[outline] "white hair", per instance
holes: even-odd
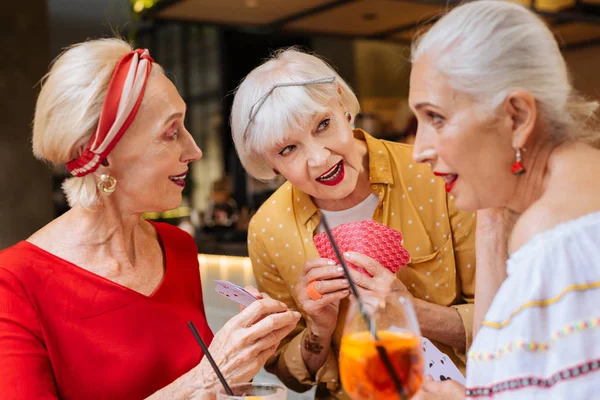
[[[536,99],[541,119],[549,124],[551,136],[560,140],[568,138],[596,141],[598,134],[585,129],[598,107],[598,102],[585,100],[573,89],[565,61],[553,34],[539,17],[521,5],[498,0],[479,0],[456,7],[438,21],[429,31],[413,42],[412,51],[412,63],[427,55],[431,59],[438,70],[447,77],[451,86],[458,91],[472,96],[490,112],[500,106],[511,92],[521,90],[529,92]]]
[[[64,164],[80,155],[96,130],[109,83],[115,67],[122,57],[133,50],[132,46],[124,40],[113,38],[93,40],[73,45],[56,58],[49,71],[42,79],[42,88],[37,100],[33,127],[32,148],[35,156],[56,166]],[[99,198],[95,174],[90,174],[85,176],[68,178],[62,185],[70,206],[79,205],[92,210],[98,203]],[[162,74],[163,70],[158,64],[153,64],[152,74]]]
[[[241,162],[248,173],[257,179],[264,180],[272,179],[276,176],[272,168],[263,156],[264,149],[282,142],[291,133],[305,128],[311,118],[317,113],[327,111],[327,104],[333,99],[339,98],[353,119],[360,111],[358,100],[348,84],[324,61],[316,56],[302,52],[295,48],[278,50],[271,58],[248,74],[236,90],[231,113],[231,127],[234,143]],[[293,83],[324,78],[334,76],[334,83],[313,84],[304,86],[292,86],[275,89],[268,97],[249,125],[251,107],[276,84],[285,83]],[[341,96],[338,92],[338,86],[341,90]],[[244,134],[248,126],[248,132]]]

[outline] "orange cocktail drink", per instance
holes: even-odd
[[[341,381],[346,392],[355,400],[382,400],[399,399],[398,393],[391,377],[381,359],[375,345],[380,345],[385,348],[393,367],[403,386],[405,395],[408,400],[419,390],[423,377],[423,361],[419,336],[409,332],[401,332],[381,331],[377,332],[378,341],[374,341],[369,331],[361,331],[345,334],[342,340],[339,365]]]

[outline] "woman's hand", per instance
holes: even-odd
[[[322,338],[331,336],[336,326],[339,309],[340,300],[349,295],[349,284],[344,275],[343,269],[333,261],[327,259],[319,258],[307,261],[298,282],[295,287],[297,298],[300,304],[310,319],[310,328],[313,333]],[[317,300],[312,299],[307,293],[307,286],[314,281],[314,289],[323,297]]]
[[[296,326],[301,316],[299,312],[289,310],[284,303],[268,298],[264,298],[254,302],[237,315],[228,321],[216,334],[209,348],[210,353],[229,384],[248,382],[258,373],[269,357],[273,355],[282,339],[286,337]],[[197,368],[198,379],[203,379],[202,387],[198,392],[203,393],[216,389],[220,384],[214,371],[205,356]]]
[[[246,291],[254,296],[259,300],[265,298],[271,298],[268,294],[259,292],[256,288],[250,285],[248,285],[244,287]],[[246,307],[241,304],[238,305],[239,312],[242,312]]]
[[[394,274],[384,267],[376,260],[358,252],[347,252],[343,254],[345,260],[368,271],[372,277],[350,268],[350,273],[353,281],[357,287],[360,295],[368,297],[373,296],[381,297],[393,293],[401,294],[412,300],[413,297],[404,284]]]
[[[244,290],[253,295],[257,298],[259,299],[266,298],[270,298],[270,296],[269,296],[264,293],[259,292],[256,288],[250,285],[248,285],[244,287]]]
[[[465,400],[465,388],[460,384],[452,380],[448,380],[441,382],[434,381],[428,376],[424,381],[419,391],[412,398],[412,400]]]
[[[284,303],[268,298],[264,298],[254,302],[226,323],[215,335],[209,349],[212,356],[226,380],[230,384],[248,382],[254,377],[270,356],[274,354],[281,340],[287,336],[296,326],[301,316],[298,312],[290,311]],[[216,399],[216,391],[222,386],[207,358],[203,357],[202,361],[198,365],[169,385],[147,398],[147,400],[180,399],[211,400]]]
[[[355,270],[349,271],[357,287],[359,294],[365,298],[370,297],[380,298],[390,295],[395,296],[399,295],[408,299],[412,304],[421,329],[422,335],[428,338],[451,346],[461,351],[465,348],[465,329],[460,315],[456,309],[436,304],[414,297],[396,275],[381,265],[375,260],[363,254],[354,252],[348,252],[343,255],[347,261],[368,271],[372,277]]]
[[[308,317],[308,326],[303,334],[302,343],[302,359],[312,377],[325,362],[331,350],[331,337],[336,327],[339,310],[340,300],[349,295],[349,282],[345,279],[343,269],[332,260],[319,258],[306,261],[301,275],[295,287],[298,302],[304,310]]]

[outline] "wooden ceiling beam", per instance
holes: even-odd
[[[600,47],[600,38],[593,38],[595,39],[586,40],[576,43],[570,44],[566,44],[560,47],[561,51],[566,52],[571,51],[578,50],[591,47]]]
[[[554,12],[543,11],[536,8],[536,0],[531,0],[530,6],[532,10],[541,16],[550,19],[549,24],[556,28],[569,23],[587,23],[600,24],[600,5],[591,4],[583,0],[576,0],[574,7]],[[269,33],[282,32],[287,24],[315,15],[320,14],[360,0],[334,0],[321,5],[304,10],[279,19],[272,23],[253,28],[263,33]],[[432,24],[441,18],[441,14],[422,21],[417,21],[406,23],[371,34],[365,35],[342,34],[308,31],[303,33],[322,36],[352,37],[379,40],[392,40],[397,41],[394,35]],[[187,1],[185,0],[160,0],[152,8],[142,13],[141,17],[147,21],[159,17],[160,12],[172,6]],[[440,6],[440,11],[459,4],[464,0],[391,0],[393,1],[433,6]],[[572,45],[564,45],[566,50],[576,47],[589,46],[587,41]],[[232,26],[232,24],[205,21],[205,23],[223,26]],[[595,39],[589,42],[595,43]]]
[[[154,18],[161,11],[169,7],[182,2],[186,0],[161,0],[156,3],[149,9],[144,10],[140,15],[141,18],[145,20]]]
[[[285,25],[299,20],[303,18],[321,13],[339,7],[343,5],[357,1],[358,0],[336,0],[322,5],[307,9],[280,19],[270,24],[271,28],[276,30],[281,28]]]
[[[559,21],[572,22],[586,22],[600,24],[600,6],[594,4],[586,3],[585,0],[579,0],[574,7],[567,9],[554,12],[544,11],[537,8],[535,0],[531,0],[530,5],[531,10],[544,17],[555,18]],[[395,1],[408,2],[429,5],[438,5],[442,7],[456,6],[461,4],[464,0],[393,0]]]
[[[432,24],[438,21],[441,16],[434,16],[428,20],[421,22],[414,22],[407,24],[400,25],[368,36],[369,39],[384,39],[388,38],[393,35],[412,30],[420,27],[424,27]]]
[[[596,24],[600,24],[600,14],[585,13],[574,11],[563,10],[555,12],[550,12],[538,10],[536,8],[535,12],[539,15],[545,17],[551,18],[555,18],[558,24],[564,23],[579,22],[591,23]]]

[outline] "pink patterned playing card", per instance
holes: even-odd
[[[410,255],[402,245],[402,234],[395,230],[375,221],[369,220],[364,221],[343,224],[332,229],[332,234],[341,252],[352,251],[361,253],[370,257],[376,260],[383,266],[395,274],[399,268],[407,264],[410,260]],[[314,242],[321,257],[333,260],[339,262],[325,231],[314,236]],[[348,263],[349,266],[368,275],[370,275],[364,268]]]

